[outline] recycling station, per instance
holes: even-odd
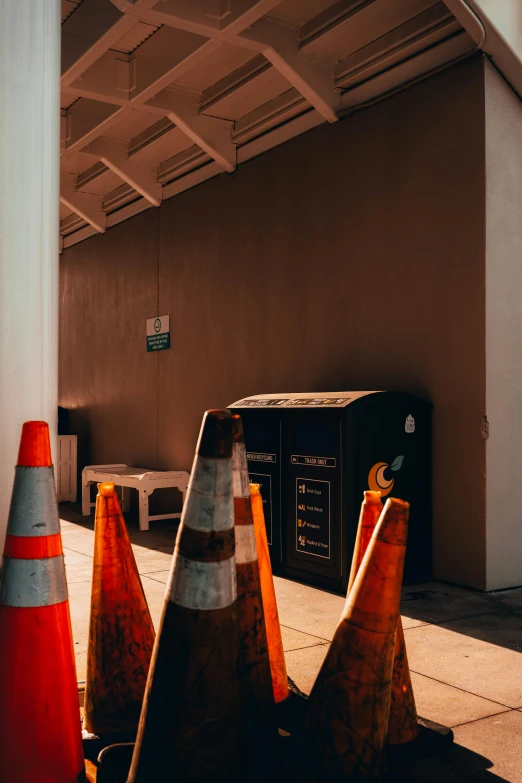
[[[250,480],[261,486],[273,572],[342,593],[346,591],[361,502],[364,490],[380,491],[383,502],[391,495],[410,502],[410,518],[404,582],[408,584],[430,580],[432,568],[431,471],[431,403],[410,394],[390,391],[358,391],[354,392],[305,393],[256,395],[234,402],[229,409],[242,415]]]

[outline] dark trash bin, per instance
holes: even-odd
[[[415,396],[400,392],[365,392],[347,392],[258,395],[235,402],[229,409],[242,415],[250,478],[261,484],[273,572],[340,592],[346,591],[363,490],[380,489],[384,501],[391,494],[411,503],[408,545],[404,576],[406,585],[431,579],[431,404]]]

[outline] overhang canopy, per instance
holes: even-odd
[[[481,42],[480,23],[474,18],[458,21],[446,3],[429,0],[193,0],[62,0],[61,153],[61,246],[69,246],[126,219],[217,174],[234,171],[237,165],[323,122],[335,122],[346,113],[373,102],[473,53]]]

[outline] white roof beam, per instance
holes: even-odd
[[[127,110],[110,104],[86,99],[81,99],[75,103],[67,113],[66,118],[66,149],[62,154],[62,158],[79,151],[84,146],[102,133],[105,128],[113,124],[120,117],[120,113]]]
[[[299,40],[294,32],[286,27],[269,20],[261,20],[243,33],[240,38],[255,41],[258,45],[263,47],[263,54],[272,64],[289,82],[293,87],[297,89],[325,120],[333,124],[337,119],[337,113],[340,108],[340,95],[335,86],[333,69],[328,65],[323,66],[307,59],[300,53]]]
[[[99,233],[105,233],[106,229],[106,215],[101,209],[102,200],[96,196],[89,194],[76,191],[72,180],[68,177],[62,177],[60,187],[60,201],[94,228]]]
[[[111,0],[121,11],[144,21],[157,25],[164,25],[205,37],[234,44],[233,38],[275,8],[282,0],[231,0],[227,3],[221,3],[217,0],[207,3],[207,11],[197,7],[193,0],[155,0],[155,5],[148,7],[136,5],[132,0]]]
[[[145,42],[131,59],[135,61],[136,90],[129,90],[129,100],[127,104],[123,97],[115,104],[98,79],[91,84],[92,95],[96,94],[98,103],[87,106],[83,101],[77,101],[68,115],[68,129],[67,148],[62,152],[62,157],[73,154],[107,131],[116,123],[124,119],[133,108],[157,113],[153,104],[147,102],[181,75],[215,52],[222,45],[219,40],[183,36],[177,46],[171,31],[160,30]],[[224,17],[228,39],[237,45],[239,40],[235,36],[278,4],[281,0],[235,0],[231,0],[231,14]],[[132,4],[122,0],[110,0],[114,5],[125,11],[124,18],[135,23],[137,17],[147,21],[147,9],[153,7],[158,0],[137,0]],[[258,52],[257,43],[244,39],[238,44]],[[231,150],[223,149],[224,159],[228,171],[232,163]],[[87,92],[89,85],[88,76],[82,84],[78,81],[78,89]],[[172,51],[182,51],[178,62],[172,64]],[[169,0],[161,0],[160,6],[169,8]],[[89,66],[104,53],[100,51]],[[190,9],[192,4],[184,3],[185,10]],[[75,75],[72,81],[82,73],[81,68]],[[163,53],[163,43],[168,44]],[[223,154],[217,148],[215,154]],[[85,4],[93,0],[84,0]]]
[[[282,25],[260,17],[276,7],[277,3],[270,0],[238,0],[231,4],[231,13],[222,19],[211,17],[187,0],[163,0],[149,10],[141,10],[128,0],[112,0],[121,9],[149,22],[174,27],[201,36],[247,48],[264,55],[272,64],[310,103],[328,122],[335,122],[340,105],[340,96],[335,87],[333,69],[308,60],[300,52],[300,42],[296,33]]]
[[[135,87],[135,61],[131,61],[130,56],[113,50],[109,50],[103,54],[80,76],[69,85],[68,91],[78,96],[122,106],[128,105],[129,101],[130,90]]]
[[[111,139],[98,138],[82,150],[86,153],[93,154],[100,158],[101,162],[146,199],[154,206],[159,207],[162,200],[162,186],[158,183],[153,167],[142,162],[129,160],[124,144]]]
[[[197,98],[169,88],[155,97],[148,103],[158,108],[162,108],[169,119],[192,140],[197,144],[226,171],[233,172],[236,166],[236,147],[232,144],[231,137],[233,123],[199,114],[199,108]]]
[[[135,20],[119,12],[114,5],[106,0],[83,0],[74,13],[62,26],[62,69],[61,84],[62,88],[66,87],[74,81],[135,24]]]

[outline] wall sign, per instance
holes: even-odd
[[[152,318],[147,320],[147,352],[170,349],[170,315],[165,315]]]

